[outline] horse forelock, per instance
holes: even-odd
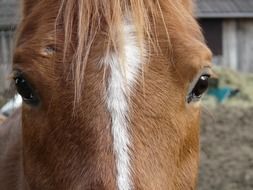
[[[192,4],[190,0],[172,1],[174,0],[117,0],[105,2],[98,0],[89,0],[85,1],[81,0],[59,0],[54,6],[56,7],[51,10],[57,11],[57,15],[55,21],[55,32],[55,39],[58,35],[59,41],[63,42],[63,51],[62,56],[64,61],[68,54],[68,49],[72,49],[71,56],[72,78],[75,89],[75,95],[74,102],[77,104],[82,94],[83,78],[84,78],[85,70],[92,48],[95,43],[97,36],[102,33],[106,43],[102,44],[105,57],[113,51],[120,57],[120,63],[122,72],[124,72],[125,53],[124,52],[124,33],[122,29],[127,19],[130,19],[135,29],[137,45],[140,49],[141,54],[145,52],[146,56],[150,57],[152,53],[161,51],[160,42],[161,38],[158,34],[162,32],[167,36],[163,39],[163,43],[167,43],[168,49],[166,50],[172,51],[173,48],[171,43],[170,30],[175,30],[168,25],[178,23],[182,20],[191,20],[192,18],[188,11],[192,9]],[[27,3],[30,10],[25,10],[25,17],[43,7],[44,1],[35,1],[31,3]],[[168,16],[173,17],[175,23],[167,23],[166,21]],[[187,30],[187,28],[181,25],[181,30]],[[196,31],[196,35],[199,35],[199,31]],[[32,6],[36,8],[36,4],[38,9],[31,8]],[[64,34],[58,34],[63,31]]]
[[[177,2],[169,0],[164,1],[160,0],[120,0],[108,1],[90,0],[86,1],[80,0],[61,0],[58,16],[56,22],[62,22],[64,30],[64,56],[68,48],[73,45],[73,37],[76,42],[74,49],[72,63],[73,80],[75,88],[75,102],[79,102],[82,92],[83,80],[86,67],[91,50],[98,33],[105,33],[104,37],[106,38],[107,43],[103,45],[105,57],[109,55],[112,51],[118,54],[122,72],[125,70],[125,61],[124,36],[123,27],[126,23],[126,19],[130,19],[135,29],[137,45],[140,49],[141,54],[144,53],[151,53],[152,51],[145,50],[144,47],[149,50],[151,49],[160,50],[159,37],[154,30],[163,30],[166,35],[168,48],[171,45],[168,25],[165,21],[167,16],[165,15],[173,13],[171,16],[175,16],[175,20],[185,19],[190,15],[185,13],[187,10],[183,4],[179,1]],[[187,4],[187,8],[189,9],[189,0],[183,0],[184,4]]]

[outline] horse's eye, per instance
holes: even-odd
[[[194,101],[195,102],[199,100],[208,88],[209,81],[210,75],[206,74],[205,75],[201,75],[194,87],[190,93],[187,98],[187,102],[189,103]]]
[[[39,102],[39,100],[33,89],[26,79],[21,75],[23,74],[20,74],[16,76],[15,75],[14,80],[17,91],[21,96],[24,102],[30,105],[36,106]]]

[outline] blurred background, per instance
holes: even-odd
[[[207,43],[214,55],[213,62],[215,72],[218,78],[211,81],[210,87],[207,95],[204,100],[204,106],[201,130],[201,166],[199,184],[199,190],[253,190],[253,0],[197,0],[196,9],[196,14],[203,31]]]
[[[201,165],[199,179],[199,190],[253,190],[253,0],[196,0],[196,16],[202,28],[207,43],[214,55],[213,61],[214,65],[214,70],[216,77],[210,81],[210,87],[208,92],[203,101],[203,108],[201,132]],[[12,50],[14,41],[15,30],[20,18],[19,5],[20,0],[0,0],[0,109],[14,96],[13,92],[9,90],[10,83],[9,76],[11,65]],[[7,115],[6,107],[0,111]]]

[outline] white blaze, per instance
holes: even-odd
[[[116,160],[117,178],[117,184],[118,190],[131,190],[133,187],[131,176],[131,171],[130,154],[129,147],[131,147],[131,138],[129,132],[128,120],[129,106],[129,96],[133,88],[134,88],[135,80],[138,76],[139,72],[141,68],[141,62],[140,51],[137,45],[136,37],[134,31],[134,27],[131,25],[125,25],[124,28],[124,54],[125,58],[124,65],[121,69],[119,56],[115,53],[111,53],[109,57],[105,58],[105,62],[110,67],[111,73],[108,85],[107,106],[109,111],[111,115],[112,123],[112,128],[113,146]]]

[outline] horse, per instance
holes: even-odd
[[[23,15],[19,26],[13,58],[13,81],[18,92],[23,98],[22,108],[1,126],[1,148],[6,153],[0,155],[0,189],[9,190],[16,189],[29,190],[84,190],[100,189],[109,190],[194,190],[197,185],[199,158],[199,123],[201,112],[201,98],[208,86],[208,80],[211,75],[211,53],[206,44],[200,28],[194,16],[194,6],[192,0],[115,0],[111,1],[95,0],[23,0]]]

